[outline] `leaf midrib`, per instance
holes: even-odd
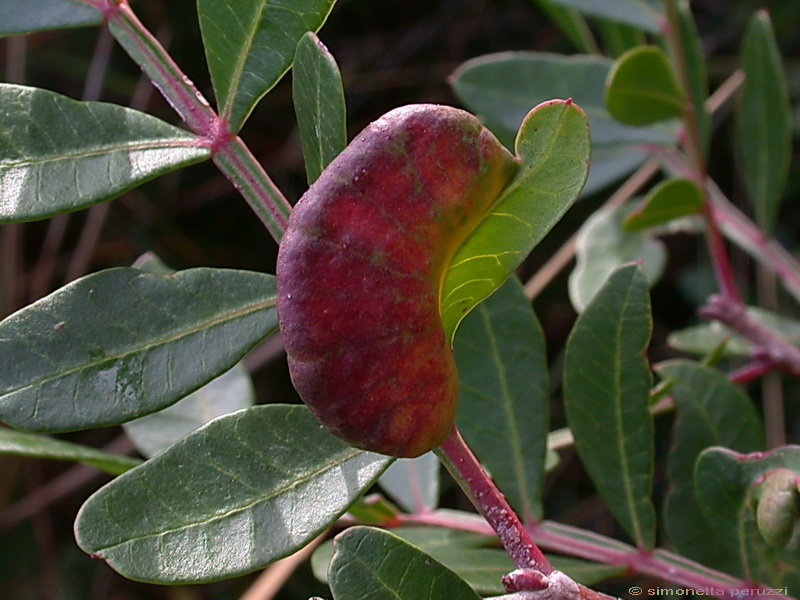
[[[262,310],[274,307],[277,299],[272,297],[267,300],[249,304],[236,310],[211,319],[205,320],[186,329],[182,329],[175,334],[159,338],[154,343],[140,344],[121,352],[92,361],[82,363],[77,366],[41,378],[27,383],[21,386],[7,389],[0,393],[0,401],[9,396],[30,388],[35,387],[53,380],[61,379],[82,371],[104,364],[119,361],[128,356],[171,343],[223,323],[237,319]]]
[[[106,546],[98,547],[95,551],[100,552],[106,551],[142,540],[167,534],[174,533],[202,525],[207,525],[241,513],[261,503],[266,502],[299,486],[328,471],[338,468],[351,459],[363,453],[363,451],[353,448],[346,448],[339,461],[328,460],[319,468],[308,472],[301,477],[293,480],[288,484],[271,490],[266,494],[252,501],[207,519],[185,523],[173,529],[166,529],[147,533],[137,536]]]
[[[176,138],[165,139],[103,146],[88,150],[66,152],[56,155],[45,154],[16,161],[0,161],[0,170],[40,165],[65,160],[75,160],[108,154],[115,152],[155,149],[178,148],[187,148],[196,147],[209,151],[194,138],[187,138],[183,141]]]

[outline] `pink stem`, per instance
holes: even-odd
[[[550,575],[554,570],[547,559],[531,538],[527,530],[464,441],[455,425],[446,440],[437,451],[439,457],[498,537],[511,558],[517,569],[533,569],[545,575]]]

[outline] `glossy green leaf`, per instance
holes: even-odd
[[[576,9],[589,16],[597,17],[631,25],[652,33],[659,34],[665,21],[663,13],[663,3],[659,0],[604,0],[600,2],[596,0],[551,0],[555,3]]]
[[[761,562],[765,557],[765,545],[756,527],[755,518],[755,496],[756,486],[767,472],[777,469],[787,469],[800,474],[800,446],[786,446],[767,452],[757,452],[749,454],[740,454],[726,448],[712,447],[702,452],[695,466],[695,481],[696,497],[719,542],[735,550],[740,562],[740,575],[751,582],[761,578]]]
[[[628,214],[623,221],[623,228],[627,231],[632,231],[666,223],[677,218],[701,212],[704,203],[702,193],[698,185],[692,180],[681,178],[672,178],[661,182],[652,189],[647,195],[642,206]]]
[[[14,359],[0,362],[0,418],[17,428],[40,431],[62,431],[122,423],[167,407],[232,367],[251,348],[276,328],[274,277],[256,272],[204,268],[192,269],[164,276],[127,268],[115,268],[84,277],[8,317],[0,325],[0,354]]]
[[[542,489],[544,477],[544,464],[549,423],[548,371],[544,334],[518,279],[513,277],[464,319],[455,340],[454,349],[460,382],[460,392],[457,425],[467,442],[488,470],[513,507],[523,519],[538,520],[542,518]]]
[[[479,600],[480,596],[461,578],[429,555],[393,534],[382,530],[365,527],[353,527],[338,535],[334,543],[335,552],[329,571],[330,586],[335,600],[454,600]]]
[[[754,452],[764,447],[763,426],[752,402],[743,391],[719,371],[693,362],[681,360],[660,364],[657,370],[662,378],[671,381],[670,392],[676,405],[677,417],[671,451],[668,456],[669,489],[665,501],[663,515],[664,525],[671,544],[682,554],[712,567],[729,571],[736,566],[737,555],[732,547],[720,543],[706,519],[695,497],[694,467],[700,452],[711,446],[726,446],[741,452]]]
[[[691,327],[671,333],[668,340],[670,346],[680,351],[700,355],[708,355],[716,351],[724,343],[723,356],[748,356],[753,348],[752,342],[721,323],[715,321],[710,323]],[[748,316],[775,332],[793,345],[800,346],[800,321],[751,305],[747,310]]]
[[[650,392],[652,384],[648,363],[644,355],[651,334],[651,318],[646,278],[637,265],[626,265],[615,271],[577,320],[567,342],[564,370],[564,397],[566,414],[581,460],[612,513],[640,548],[652,548],[655,541],[655,511],[650,497],[654,456],[653,422],[649,410]]]
[[[539,105],[530,112],[520,128],[515,145],[520,164],[519,171],[500,196],[490,211],[454,254],[442,284],[440,309],[446,337],[451,343],[458,323],[474,306],[492,293],[507,279],[572,205],[584,186],[589,169],[590,144],[589,125],[586,113],[569,101],[551,101]]]
[[[591,167],[584,193],[589,194],[600,189],[634,169],[648,157],[643,146],[670,145],[675,142],[675,133],[661,125],[647,128],[626,126],[613,119],[604,105],[604,86],[613,61],[595,56],[568,56],[530,52],[508,52],[488,55],[464,62],[451,76],[451,85],[462,103],[481,118],[503,143],[510,147],[523,119],[532,107],[551,98],[571,98],[586,112],[591,124]]]
[[[7,428],[0,428],[0,454],[6,454],[52,460],[74,461],[84,463],[113,475],[118,475],[140,464],[141,460],[132,457],[105,452],[94,448],[41,435],[15,431]]]
[[[258,569],[301,548],[337,518],[375,481],[390,459],[359,451],[330,436],[304,406],[267,405],[253,407],[216,419],[168,448],[162,453],[104,486],[89,498],[79,512],[75,526],[77,542],[86,552],[106,560],[114,569],[132,579],[163,583],[200,582],[229,577]]]
[[[629,51],[618,58],[610,72],[606,86],[605,102],[610,114],[622,123],[637,126],[646,125],[682,115],[684,110],[684,98],[667,56],[663,50],[656,46],[640,46]]]
[[[623,206],[615,209],[600,209],[584,222],[579,231],[576,243],[576,265],[569,278],[569,295],[574,308],[579,312],[585,308],[612,272],[621,265],[639,260],[650,285],[654,284],[660,278],[666,263],[666,253],[663,243],[647,231],[626,232],[623,228],[623,223],[630,210],[630,206]]]
[[[0,0],[0,35],[9,35],[27,33],[45,30],[101,24],[103,18],[102,13],[83,2],[76,0],[26,0],[23,10],[18,0]]]
[[[334,58],[314,33],[308,32],[299,42],[295,56],[292,77],[293,100],[298,123],[300,137],[308,182],[313,183],[322,171],[347,145],[345,98],[340,73]]]
[[[426,553],[453,571],[464,580],[476,591],[482,594],[500,594],[505,592],[501,582],[501,577],[515,568],[505,551],[499,548],[486,548],[487,542],[492,542],[494,538],[472,533],[437,527],[412,527],[392,528],[392,533]],[[328,569],[334,553],[333,542],[327,542],[316,549],[312,558],[312,568],[316,577],[324,583],[328,583]]]
[[[114,197],[158,175],[209,158],[211,151],[192,134],[146,114],[116,105],[96,102],[79,102],[45,90],[9,84],[0,85],[0,222],[34,220],[82,208]]]
[[[238,131],[257,103],[282,77],[292,65],[299,40],[309,31],[316,31],[323,25],[336,0],[241,0],[235,3],[224,0],[198,0],[198,12],[207,61],[219,107],[219,113],[227,121],[230,131]]]
[[[439,502],[440,461],[434,453],[430,452],[413,459],[397,459],[384,473],[379,480],[379,484],[394,501],[405,510],[411,513],[422,513],[435,509]]]
[[[746,76],[736,121],[737,145],[743,173],[758,224],[769,234],[773,231],[779,208],[782,192],[786,182],[792,150],[792,114],[786,79],[769,17],[766,11],[760,11],[753,16],[748,25],[742,45],[742,68]]]
[[[173,405],[157,412],[123,424],[123,428],[140,453],[147,457],[151,457],[163,451],[173,443],[213,419],[251,406],[255,403],[255,393],[251,379],[243,365],[239,363],[233,368],[177,402]]]

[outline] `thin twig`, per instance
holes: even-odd
[[[265,569],[238,600],[272,600],[277,594],[294,571],[309,558],[313,551],[325,537],[324,533],[316,538],[296,553],[275,562]]]

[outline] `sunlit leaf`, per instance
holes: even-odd
[[[45,90],[9,84],[0,85],[0,222],[35,220],[82,208],[112,198],[156,176],[210,158],[210,150],[192,134],[141,112],[107,103],[77,101]]]
[[[223,0],[198,0],[198,12],[206,56],[221,116],[225,119],[231,131],[238,131],[257,103],[282,77],[292,65],[298,41],[309,31],[316,31],[323,25],[336,0],[240,0],[234,3]]]
[[[15,431],[7,428],[0,428],[0,454],[7,454],[53,460],[74,461],[84,463],[113,475],[118,475],[140,464],[141,460],[131,457],[109,453],[86,446],[53,438],[39,434],[34,434]]]
[[[80,509],[75,526],[77,541],[86,552],[103,559],[128,578],[161,583],[202,582],[229,577],[258,569],[301,548],[344,512],[351,503],[372,485],[391,459],[355,450],[328,434],[304,406],[267,405],[250,408],[216,419],[143,464],[114,480],[93,494]]]
[[[586,114],[571,101],[551,101],[539,105],[530,112],[523,122],[516,139],[515,148],[520,161],[519,171],[492,207],[452,257],[441,287],[441,313],[447,339],[451,342],[456,328],[462,319],[476,304],[489,296],[508,278],[572,205],[582,190],[588,173],[590,149],[589,125]]]
[[[298,122],[300,137],[308,182],[313,183],[322,171],[347,145],[345,98],[340,74],[334,58],[323,44],[313,33],[309,32],[299,42],[295,56],[292,77],[293,100]]]
[[[643,146],[671,145],[675,142],[675,132],[661,125],[650,127],[632,127],[621,124],[609,114],[604,101],[604,86],[613,61],[597,56],[568,56],[531,52],[507,52],[483,56],[463,63],[451,76],[451,84],[459,99],[471,110],[509,147],[513,147],[514,139],[523,120],[532,107],[551,98],[571,98],[587,113],[591,126],[591,166],[584,194],[595,192],[633,170],[648,158]]]
[[[78,280],[8,317],[0,325],[0,355],[14,357],[13,361],[0,361],[0,418],[17,428],[40,431],[64,431],[125,422],[167,407],[232,367],[244,354],[276,328],[274,277],[254,272],[207,268],[189,269],[168,277],[124,267],[95,273]]]
[[[654,444],[653,424],[649,409],[652,380],[644,351],[649,343],[652,324],[646,280],[638,265],[627,265],[615,271],[576,321],[567,343],[564,370],[564,396],[567,419],[575,439],[575,446],[589,474],[612,513],[640,548],[652,548],[655,542],[656,525],[655,512],[650,496],[653,476]]]

